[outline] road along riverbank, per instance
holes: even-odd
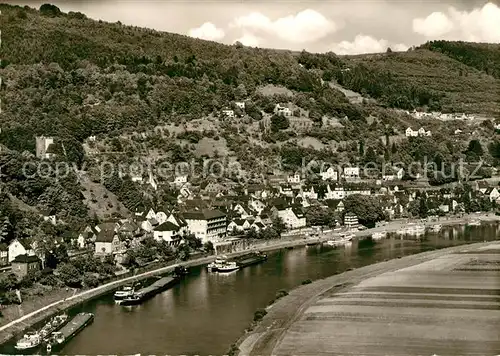
[[[0,343],[2,343],[19,333],[35,324],[56,313],[92,299],[97,298],[133,281],[148,278],[154,275],[170,273],[178,264],[171,265],[113,281],[93,289],[79,292],[73,295],[67,296],[58,300],[51,300],[46,305],[31,311],[25,309],[23,316],[10,322],[0,326]],[[287,247],[304,245],[312,241],[309,239],[304,239],[303,235],[290,238],[284,238],[279,240],[265,241],[256,241],[255,244],[246,250],[228,254],[228,257],[236,257],[252,251],[267,251],[278,250]],[[369,236],[370,234],[379,230],[396,231],[408,221],[393,221],[382,227],[375,229],[370,229],[357,233],[358,237]],[[215,256],[208,256],[210,257],[199,258],[180,263],[187,267],[203,265],[209,263],[214,260]],[[463,216],[445,220],[442,219],[438,222],[443,225],[449,225],[465,223],[471,216]],[[331,233],[324,233],[319,240],[315,238],[316,241],[325,241],[335,236]],[[496,218],[495,216],[483,217],[483,220]]]
[[[268,313],[255,328],[241,337],[236,344],[240,355],[286,355],[290,353],[307,354],[320,354],[335,349],[340,353],[372,354],[370,346],[378,345],[377,354],[407,354],[405,347],[412,347],[415,354],[441,354],[451,343],[437,343],[432,335],[443,321],[448,323],[447,327],[453,328],[453,323],[460,323],[460,317],[470,318],[473,326],[483,327],[488,337],[487,327],[492,321],[488,320],[483,323],[479,318],[487,318],[489,313],[498,312],[498,305],[489,305],[493,300],[488,291],[479,296],[481,287],[500,290],[497,278],[498,270],[491,271],[483,266],[462,267],[478,260],[477,253],[486,256],[485,264],[492,259],[490,251],[500,251],[500,242],[495,241],[447,248],[418,254],[374,264],[326,278],[294,289],[288,295],[266,309]],[[453,338],[465,334],[472,338],[473,331],[463,322],[447,335],[443,328],[444,337]],[[458,315],[456,321],[450,322],[453,313],[441,312],[441,308],[476,309],[474,310],[451,310]],[[366,328],[365,322],[374,330],[359,334],[353,330],[359,327]],[[476,305],[458,305],[465,302],[458,297],[464,297]],[[489,346],[479,342],[473,345],[477,348]],[[424,349],[429,344],[441,350]],[[466,346],[462,345],[456,354],[462,354]],[[385,332],[387,325],[397,325],[389,331]],[[500,345],[497,334],[494,341],[496,347]],[[466,274],[474,267],[474,276]],[[500,256],[497,252],[495,263],[500,262]],[[410,333],[420,340],[409,339]],[[420,325],[427,325],[425,330],[420,330]],[[482,314],[476,319],[472,320],[477,313]],[[380,335],[379,339],[373,337],[374,333]],[[401,311],[397,309],[399,305],[405,309]],[[438,299],[435,306],[432,299]],[[350,345],[358,349],[348,349]],[[386,343],[379,340],[393,341]],[[413,318],[409,323],[407,318]]]

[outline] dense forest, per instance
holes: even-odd
[[[22,172],[23,166],[38,161],[33,157],[36,136],[44,135],[56,137],[55,151],[60,159],[73,163],[79,168],[97,164],[84,153],[83,143],[90,135],[99,135],[111,139],[113,148],[120,150],[133,145],[118,136],[134,131],[143,132],[161,125],[174,124],[178,126],[219,113],[225,107],[233,107],[242,119],[238,124],[221,124],[216,135],[210,130],[210,138],[223,137],[228,148],[247,170],[255,167],[255,157],[282,157],[287,169],[296,167],[302,158],[327,158],[340,161],[360,162],[366,159],[366,152],[360,153],[359,140],[371,140],[369,152],[381,160],[399,156],[405,160],[415,159],[417,149],[410,145],[381,144],[379,137],[393,135],[395,127],[401,131],[408,122],[390,108],[433,110],[499,115],[498,88],[498,46],[442,42],[431,42],[419,48],[400,53],[389,52],[376,55],[338,56],[333,53],[317,54],[244,47],[240,44],[227,45],[154,30],[92,20],[81,13],[63,13],[54,5],[43,5],[38,9],[0,4],[2,37],[1,85],[2,103],[0,142],[2,150],[1,164],[5,191],[28,205],[66,219],[80,219],[74,226],[89,217],[76,176],[70,176],[63,182],[48,174],[44,179],[29,179]],[[272,130],[250,138],[249,129],[254,123],[264,132],[263,114],[272,115],[274,104],[288,101],[305,111],[315,125],[302,135],[313,137],[326,145],[330,141],[344,142],[334,154],[328,149],[298,148],[295,140],[300,138],[289,122],[271,121]],[[209,131],[200,133],[181,133],[176,136],[138,139],[137,144],[148,144],[168,153],[171,160],[177,162],[195,157],[193,146],[209,135]],[[131,181],[117,182],[106,181],[106,188],[116,194],[131,211],[140,207],[141,195]],[[449,161],[462,154],[446,142],[451,132],[442,132],[439,140],[415,141],[412,145],[423,145],[433,156],[439,153]],[[263,95],[258,88],[269,85],[288,90],[292,95]],[[361,94],[364,101],[357,103],[351,102],[333,83]],[[341,125],[333,128],[321,126],[323,117],[340,119]],[[234,101],[246,101],[244,111],[234,107]],[[13,207],[8,219],[19,220]],[[138,158],[131,154],[116,161]],[[65,211],[70,208],[74,212],[70,217]]]

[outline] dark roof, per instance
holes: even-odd
[[[187,220],[187,219],[196,220],[206,220],[225,217],[227,215],[220,211],[221,210],[201,209],[203,210],[194,211],[190,211],[183,213],[183,218]]]
[[[23,255],[19,255],[11,262],[14,263],[27,263],[40,262],[40,259],[36,256],[29,256],[25,254]]]
[[[167,221],[165,222],[154,229],[156,231],[179,231],[179,227],[171,222],[169,221]]]
[[[101,231],[106,230],[110,230],[114,231],[116,228],[116,223],[114,222],[105,222],[98,225],[97,226]]]
[[[96,238],[96,242],[104,242],[111,243],[115,235],[115,231],[111,229],[105,229],[107,230],[102,230],[98,233]]]

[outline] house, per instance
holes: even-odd
[[[17,256],[24,255],[26,254],[31,256],[35,254],[33,249],[29,246],[23,243],[19,240],[15,239],[10,242],[10,243],[8,247],[8,262],[11,263]]]
[[[228,109],[223,109],[222,111],[222,115],[229,118],[234,118],[235,114],[234,115],[234,110]]]
[[[53,157],[54,155],[53,151],[54,145],[54,139],[51,137],[39,136],[41,137],[36,137],[36,157],[40,159],[49,159]]]
[[[262,231],[266,229],[266,227],[262,222],[258,222],[256,221],[251,225],[250,229],[254,229],[257,233],[258,232]]]
[[[188,231],[196,236],[196,237],[201,239],[203,243],[210,241],[215,242],[219,241],[226,236],[226,227],[227,229],[226,215],[219,210],[204,209],[200,210],[194,210],[183,213],[182,215],[187,225]]]
[[[313,186],[310,187],[312,188],[308,191],[304,191],[302,194],[302,197],[305,198],[311,199],[312,200],[316,200],[318,199],[318,195],[315,191]]]
[[[337,181],[338,179],[338,172],[333,167],[329,167],[326,171],[320,173],[321,176],[323,181],[328,180]]]
[[[496,201],[500,198],[500,194],[499,190],[495,187],[489,187],[484,193],[484,195],[488,197],[490,200],[491,201]]]
[[[278,211],[278,215],[282,220],[285,225],[288,229],[298,229],[306,226],[306,218],[301,208],[295,207],[287,207]]]
[[[8,254],[9,248],[8,250],[8,245],[2,243],[1,245],[0,243],[0,267],[3,267],[8,265],[9,263]]]
[[[292,184],[300,184],[301,180],[301,178],[300,173],[295,173],[295,174],[287,176],[287,183]]]
[[[289,125],[291,129],[304,131],[308,130],[314,126],[314,121],[308,118],[304,117],[290,117],[289,120]]]
[[[286,106],[285,106],[278,104],[277,104],[274,109],[274,113],[278,115],[290,116],[292,115],[292,111]]]
[[[344,179],[348,180],[359,179],[360,177],[360,171],[359,167],[345,167],[344,170]]]
[[[89,243],[94,242],[96,238],[97,234],[96,230],[90,226],[86,226],[84,230],[83,230],[79,233],[77,238],[76,245],[79,249],[83,249],[87,247]]]
[[[251,228],[251,224],[250,224],[249,220],[243,219],[235,219],[227,226],[228,231],[235,231],[242,232]]]
[[[235,102],[236,107],[238,107],[240,109],[244,110],[245,108],[245,102]]]
[[[169,221],[165,221],[165,222],[158,226],[153,230],[153,236],[156,241],[162,241],[171,242],[175,240],[175,237],[179,235],[180,227],[177,225]]]
[[[243,219],[247,219],[246,218],[251,216],[251,214],[249,214],[249,208],[245,209],[242,204],[236,204],[233,209],[233,211]]]
[[[154,210],[151,208],[148,212],[145,217],[147,217],[145,218],[149,220],[151,219],[156,218],[156,214]]]
[[[354,213],[348,212],[347,212],[344,217],[344,225],[349,228],[353,228],[359,225],[358,218]]]
[[[489,185],[486,181],[482,180],[483,181],[476,181],[476,190],[477,190],[483,194],[485,194],[489,187]]]
[[[171,213],[168,217],[166,221],[170,222],[178,226],[179,228],[179,234],[183,235],[187,233],[188,233],[188,227],[186,222],[181,215]]]
[[[174,178],[174,185],[179,186],[185,185],[188,181],[188,176],[186,175],[179,175]]]
[[[418,135],[418,131],[414,130],[410,127],[408,127],[405,132],[406,137],[417,137]]]
[[[41,269],[41,260],[36,256],[24,254],[22,255],[18,255],[11,263],[12,273],[14,273],[18,278],[22,278],[29,274],[33,273]]]
[[[344,199],[347,195],[347,193],[344,189],[343,187],[336,187],[333,191],[330,186],[329,184],[327,187],[327,191],[325,194],[325,200],[340,200]]]
[[[155,218],[158,223],[158,224],[162,224],[167,221],[168,216],[167,215],[165,212],[159,211],[158,211],[155,216]]]
[[[111,225],[107,225],[98,232],[95,243],[95,255],[109,255],[121,252],[123,248],[121,241],[117,233],[117,228]]]
[[[418,131],[418,136],[430,136],[432,135],[431,131],[426,131],[422,126]]]

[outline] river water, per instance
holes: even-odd
[[[496,240],[500,233],[500,228],[496,224],[477,227],[446,227],[439,233],[427,233],[421,242],[392,235],[386,239],[375,242],[368,240],[354,241],[351,246],[334,249],[326,246],[298,247],[291,250],[285,249],[269,253],[267,262],[225,275],[207,272],[205,267],[191,268],[189,276],[179,284],[138,306],[126,307],[115,305],[111,294],[71,309],[70,314],[86,311],[95,313],[95,321],[69,342],[59,354],[79,355],[120,354],[219,355],[223,355],[251,323],[255,310],[266,306],[280,289],[291,290],[307,279],[313,280],[327,277],[347,270],[398,257],[425,251],[468,243]],[[16,353],[11,342],[0,348],[0,353]]]

